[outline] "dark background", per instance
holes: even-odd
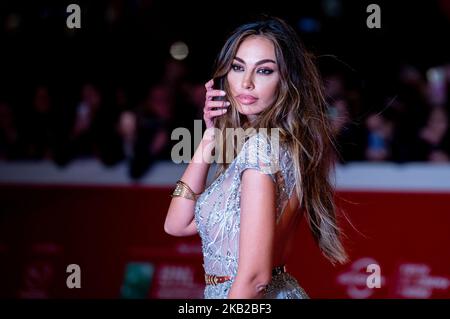
[[[162,182],[137,187],[122,177],[121,165],[129,166],[128,176],[135,180],[145,176],[152,164],[159,159],[170,160],[171,142],[166,139],[173,127],[185,125],[190,128],[194,119],[201,119],[204,97],[203,84],[210,79],[214,60],[229,33],[241,23],[252,21],[262,12],[283,18],[296,29],[308,48],[316,54],[318,65],[327,85],[328,103],[346,105],[350,116],[337,134],[344,164],[351,162],[450,162],[449,98],[434,105],[427,74],[431,67],[439,67],[447,72],[443,90],[448,93],[450,75],[448,38],[450,19],[450,1],[375,1],[381,8],[381,29],[369,29],[366,25],[368,1],[177,1],[143,0],[78,1],[5,1],[0,3],[0,169],[7,177],[0,175],[0,297],[13,298],[186,298],[201,297],[204,284],[199,237],[175,238],[164,233],[163,223],[177,171]],[[305,224],[301,224],[290,269],[312,298],[448,298],[450,281],[448,247],[449,203],[448,186],[445,182],[448,166],[433,167],[427,164],[418,167],[386,165],[383,171],[368,165],[349,178],[357,184],[366,177],[375,185],[360,183],[366,187],[337,192],[337,199],[360,233],[346,223],[351,263],[334,269],[320,254]],[[174,62],[168,50],[174,41],[184,41],[189,47],[189,56],[177,65],[185,70],[183,78],[174,81],[166,68]],[[82,134],[72,137],[78,111],[99,97],[101,101],[99,111]],[[365,296],[365,264],[379,263],[386,283]],[[91,171],[90,162],[80,162],[70,176],[71,163],[83,156],[94,162],[99,158],[121,185],[104,184],[103,166]],[[82,289],[68,289],[66,285],[66,265],[79,264],[82,270]],[[69,30],[66,26],[66,6],[74,2],[81,6],[81,29]],[[124,119],[136,119],[136,127],[129,130],[137,137],[127,152],[124,134],[118,128]],[[55,164],[62,179],[51,179],[45,174],[48,162]],[[167,146],[149,152],[165,135]],[[329,87],[330,82],[345,87],[335,95]],[[435,144],[423,139],[424,128],[428,139],[439,135]],[[173,108],[172,118],[167,120],[164,107]],[[26,174],[37,176],[30,185]]]
[[[381,8],[382,29],[369,29],[366,25],[368,1],[341,1],[341,15],[335,17],[324,14],[324,1],[228,1],[224,2],[170,1],[77,1],[81,8],[81,29],[68,30],[65,23],[68,14],[65,10],[70,1],[20,1],[3,1],[0,5],[1,16],[4,27],[0,30],[2,45],[0,65],[2,72],[1,83],[2,95],[22,95],[27,87],[46,82],[56,86],[64,92],[74,90],[74,86],[88,79],[95,79],[105,85],[125,85],[127,89],[138,93],[139,89],[158,80],[171,43],[181,40],[189,44],[190,54],[186,61],[192,71],[191,77],[204,81],[209,79],[213,61],[229,33],[241,23],[251,21],[260,13],[267,13],[282,17],[294,26],[298,26],[301,17],[314,17],[320,21],[321,29],[316,32],[300,32],[307,47],[318,55],[335,55],[338,60],[327,57],[318,58],[322,66],[340,68],[351,75],[357,83],[367,90],[380,94],[394,90],[390,85],[397,68],[404,63],[411,63],[423,71],[432,66],[448,62],[450,53],[445,41],[449,24],[449,6],[447,1],[377,1]],[[16,30],[7,31],[5,20],[11,12],[20,15],[20,25]],[[109,8],[117,8],[117,19],[113,22],[107,22],[105,17]]]

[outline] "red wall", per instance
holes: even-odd
[[[200,242],[198,237],[176,238],[166,235],[163,230],[163,223],[169,202],[171,189],[150,187],[76,186],[25,186],[1,185],[0,190],[0,297],[29,298],[93,298],[138,297],[161,298],[201,298],[203,289]],[[321,256],[306,227],[303,222],[296,243],[297,250],[287,266],[312,298],[450,298],[450,193],[338,192],[337,203],[344,209],[357,231],[347,223],[343,225],[348,237],[346,241],[352,259],[348,265],[333,267]],[[69,289],[66,284],[68,264],[78,264],[81,270],[81,288]],[[365,271],[368,264],[379,264],[381,273],[381,288],[367,288],[366,281],[370,273]]]

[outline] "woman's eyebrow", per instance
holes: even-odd
[[[266,63],[272,63],[276,64],[276,62],[274,60],[270,59],[264,59],[262,60],[261,60],[255,63],[255,65],[258,65]],[[244,64],[246,64],[244,60],[236,56],[237,57],[233,58]]]

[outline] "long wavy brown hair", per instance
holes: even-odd
[[[329,179],[335,163],[335,144],[330,121],[327,115],[327,108],[324,96],[322,82],[314,62],[313,54],[306,51],[296,31],[281,19],[274,17],[265,17],[259,21],[243,25],[237,28],[228,39],[217,57],[214,68],[213,78],[225,77],[224,88],[231,103],[230,110],[224,115],[216,118],[215,127],[220,130],[221,140],[227,143],[226,128],[261,129],[278,128],[280,143],[286,143],[294,163],[296,184],[295,189],[302,208],[306,213],[308,225],[318,246],[331,263],[346,263],[348,257],[341,241],[342,231],[338,226],[334,196],[334,189]],[[236,102],[231,96],[226,77],[240,44],[249,36],[263,36],[274,43],[276,58],[280,73],[280,80],[277,90],[277,96],[274,103],[259,114],[258,118],[251,123],[237,111]],[[227,169],[230,162],[223,160],[218,162],[216,178]]]

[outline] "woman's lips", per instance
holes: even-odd
[[[253,104],[259,99],[251,95],[239,95],[238,94],[237,99],[241,104],[248,105]]]

